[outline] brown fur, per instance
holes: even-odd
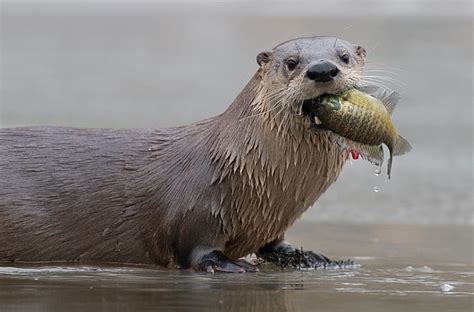
[[[240,120],[237,131],[231,127],[223,127],[216,141],[218,145],[213,148],[212,159],[217,165],[213,181],[218,190],[214,195],[215,207],[212,211],[213,215],[220,216],[223,221],[227,239],[224,253],[233,258],[243,256],[278,238],[335,180],[341,170],[347,156],[332,144],[331,134],[327,132],[308,131],[300,116],[293,114],[264,114],[254,118],[242,119],[248,117],[240,108],[247,103],[253,103],[255,95],[254,88],[259,86],[261,78],[258,72],[226,113],[225,120]],[[219,198],[224,198],[223,206],[218,204]],[[236,141],[234,133],[239,133],[240,139]],[[245,151],[244,155],[239,151]]]
[[[177,264],[186,267],[195,265],[204,252],[215,249],[222,250],[227,257],[236,258],[255,252],[262,246],[279,238],[301,215],[337,178],[348,155],[335,146],[331,132],[310,129],[308,117],[301,113],[301,94],[275,84],[276,67],[269,61],[261,67],[232,104],[223,114],[188,126],[157,130],[124,130],[53,128],[30,128],[0,129],[0,261],[69,261]]]

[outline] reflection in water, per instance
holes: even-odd
[[[470,311],[474,295],[474,262],[472,258],[472,227],[448,226],[371,225],[300,223],[289,232],[287,238],[310,250],[320,251],[337,259],[353,259],[361,265],[352,269],[316,270],[299,271],[287,269],[282,271],[277,266],[263,265],[260,272],[253,274],[212,274],[184,271],[174,271],[153,267],[103,267],[60,265],[56,266],[33,265],[13,266],[9,264],[0,267],[0,311],[73,311],[114,310],[149,311],[160,310],[183,311],[204,311],[211,310],[234,311],[312,311],[316,308],[327,311],[361,310],[368,312],[409,310],[415,305],[419,312],[448,310],[453,311]]]
[[[175,271],[158,270],[143,268],[110,268],[62,266],[58,267],[0,267],[0,302],[14,311],[29,306],[40,307],[40,310],[51,311],[58,308],[73,309],[76,305],[82,308],[89,304],[93,307],[100,306],[107,309],[115,309],[124,304],[137,310],[153,307],[183,310],[220,309],[227,311],[295,311],[296,303],[290,291],[303,289],[303,281],[281,279],[279,272],[237,275],[216,274],[216,275]]]
[[[342,304],[350,310],[351,302],[363,302],[367,311],[377,311],[369,301],[374,302],[388,300],[395,302],[397,307],[408,306],[414,301],[426,307],[418,311],[429,311],[434,305],[454,307],[468,306],[474,296],[474,283],[471,266],[447,265],[438,266],[434,269],[427,267],[409,267],[397,268],[396,264],[384,261],[383,267],[374,260],[366,260],[361,268],[350,270],[328,270],[308,271],[282,270],[270,265],[262,266],[262,271],[256,274],[212,274],[183,271],[172,271],[146,267],[91,267],[87,266],[27,267],[0,267],[0,304],[11,312],[29,308],[39,311],[100,309],[115,310],[125,306],[132,310],[166,309],[181,311],[217,310],[230,311],[302,311]]]

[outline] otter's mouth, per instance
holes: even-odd
[[[302,108],[303,114],[304,114],[309,117],[309,118],[311,122],[311,127],[320,130],[327,130],[324,126],[321,121],[318,117],[317,114],[317,110],[320,105],[321,105],[320,98],[322,96],[319,96],[314,98],[306,100],[303,101]]]

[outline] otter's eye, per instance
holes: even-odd
[[[293,59],[288,59],[286,62],[286,63],[288,70],[293,71],[296,67],[298,65],[298,61],[297,61]]]
[[[340,57],[342,61],[346,64],[349,64],[350,58],[348,54],[342,54]]]

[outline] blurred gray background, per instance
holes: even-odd
[[[267,2],[135,1],[1,1],[1,72],[0,126],[55,125],[82,127],[163,127],[190,123],[224,111],[257,69],[255,55],[288,39],[302,36],[333,35],[364,46],[368,52],[368,68],[380,70],[376,74],[389,77],[382,82],[402,93],[402,101],[394,114],[394,120],[401,133],[411,142],[414,148],[408,155],[395,158],[391,181],[387,182],[384,174],[376,178],[373,166],[361,160],[348,164],[337,182],[304,216],[303,220],[329,222],[436,224],[473,224],[473,119],[472,102],[473,90],[473,9],[471,1],[347,1]]]

